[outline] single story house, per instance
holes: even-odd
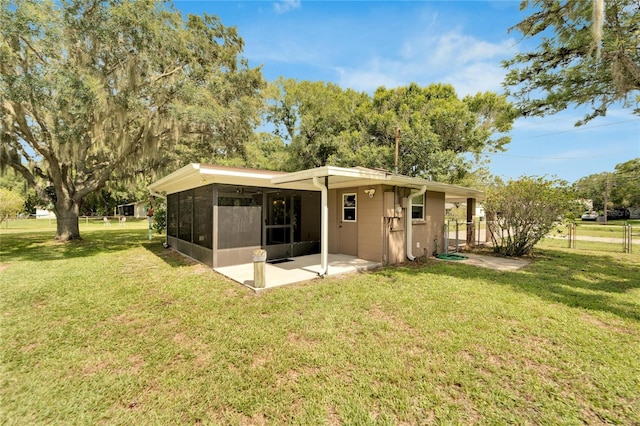
[[[466,202],[472,221],[477,200],[483,197],[482,191],[396,174],[382,170],[357,167],[349,168],[327,166],[290,173],[201,164],[190,164],[149,185],[151,195],[167,198],[167,244],[176,250],[214,268],[249,263],[256,249],[266,249],[268,261],[319,253],[321,258],[320,276],[326,272],[328,253],[345,254],[386,265],[399,263],[421,256],[432,256],[436,250],[442,251],[444,240],[445,202]],[[472,233],[467,239],[471,244],[475,238]]]
[[[137,219],[146,218],[147,212],[147,208],[149,204],[149,201],[137,201],[137,202],[125,204],[118,205],[116,209],[116,216],[120,216],[133,217]]]

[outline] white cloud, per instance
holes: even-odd
[[[281,14],[289,12],[289,11],[297,9],[301,7],[301,3],[300,0],[280,0],[274,3],[274,9],[276,13]]]
[[[403,85],[413,82],[423,85],[440,82],[453,84],[459,96],[485,91],[501,92],[505,71],[500,64],[501,59],[512,55],[515,42],[511,39],[505,39],[494,43],[452,31],[438,36],[414,36],[404,42],[393,59],[374,57],[358,68],[340,68],[339,81],[342,86],[356,88],[369,91],[375,82],[382,82],[384,86]]]
[[[388,88],[393,88],[407,84],[405,82],[394,77],[391,73],[383,72],[378,69],[362,70],[350,70],[342,68],[337,68],[336,70],[339,74],[339,85],[344,88],[350,88],[357,91],[362,91],[371,93],[380,86],[384,86]]]

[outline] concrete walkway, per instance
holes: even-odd
[[[488,268],[500,271],[507,271],[511,272],[516,271],[530,264],[530,261],[522,259],[504,258],[504,257],[480,255],[471,253],[459,253],[469,258],[468,259],[454,262],[469,264],[476,266]]]
[[[265,272],[266,284],[265,289],[316,279],[321,268],[321,258],[319,254],[290,258],[289,261],[273,264],[267,263]],[[352,256],[337,254],[329,254],[327,276],[363,271],[381,267],[380,263],[365,260]],[[237,282],[256,290],[263,290],[254,288],[254,263],[245,264],[216,268],[214,270]]]

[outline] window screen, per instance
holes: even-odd
[[[179,205],[178,228],[178,238],[185,241],[192,242],[192,226],[193,218],[192,220],[193,208],[193,189],[179,193]]]
[[[169,194],[167,197],[167,235],[174,237],[178,237],[178,218],[179,198],[179,194]]]
[[[219,249],[223,249],[243,247],[260,246],[262,239],[262,189],[254,187],[225,185],[219,185],[218,190],[218,240],[217,245]]]
[[[210,249],[212,248],[213,230],[213,187],[210,185],[194,189],[194,206],[193,243]]]

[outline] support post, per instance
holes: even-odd
[[[323,185],[317,177],[313,177],[313,185],[321,190],[321,269],[318,273],[319,277],[326,274],[328,270],[328,227],[329,229],[328,220],[329,216],[328,203],[328,177],[325,177]]]
[[[259,249],[254,251],[253,255],[254,271],[254,288],[265,288],[266,284],[266,262],[267,254],[266,250]]]
[[[467,232],[466,245],[469,247],[473,247],[475,243],[475,226],[474,222],[476,205],[476,198],[468,198],[467,201],[467,228],[466,226]]]

